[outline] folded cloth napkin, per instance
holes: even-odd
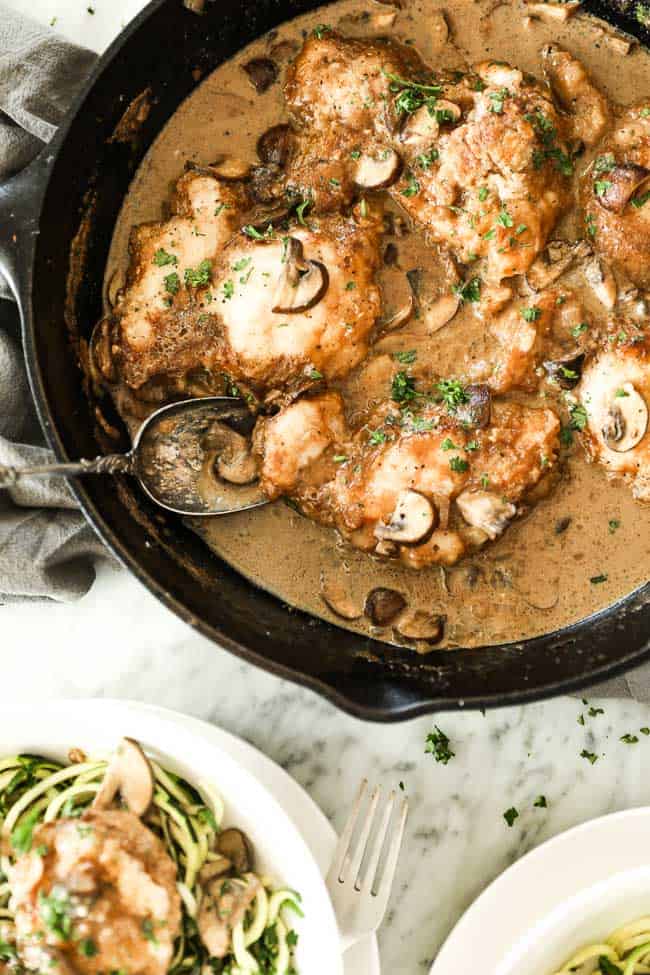
[[[0,491],[0,604],[21,599],[71,600],[84,594],[93,583],[95,558],[108,553],[80,513],[65,480],[52,478],[24,478],[10,491]],[[96,61],[94,52],[74,46],[0,3],[0,183],[27,165],[53,136],[73,97]],[[45,447],[32,404],[20,346],[18,314],[10,300],[0,300],[0,465],[23,465],[27,463],[47,463],[55,458]],[[0,298],[10,298],[6,284],[0,277]]]

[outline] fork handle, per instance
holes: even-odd
[[[39,465],[21,468],[0,465],[0,489],[10,487],[16,484],[19,478],[26,476],[52,476],[69,477],[90,474],[108,474],[131,473],[133,468],[133,459],[132,454],[121,454],[103,455],[92,460],[84,459],[74,462]]]

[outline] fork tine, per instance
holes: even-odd
[[[335,852],[334,858],[328,874],[328,882],[333,881],[341,881],[343,867],[360,809],[368,784],[367,779],[363,779],[360,786],[358,793]]]
[[[363,858],[365,853],[373,823],[381,792],[381,788],[377,785],[374,789],[371,795],[370,802],[360,834],[352,855],[352,861],[349,870],[349,879],[354,886],[356,886]],[[348,870],[342,875],[344,882],[348,877]]]
[[[377,894],[377,901],[383,912],[387,905],[392,885],[396,871],[398,858],[403,837],[408,810],[408,800],[406,797],[402,803],[397,828],[391,839],[383,874]]]
[[[391,791],[387,801],[381,823],[374,840],[369,860],[363,877],[357,889],[364,892],[370,891],[374,881],[389,825],[391,820],[396,796],[395,791]]]

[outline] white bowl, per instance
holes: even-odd
[[[333,911],[321,873],[299,832],[271,794],[231,756],[207,737],[202,736],[195,722],[189,727],[172,713],[139,708],[128,702],[68,701],[35,706],[33,713],[4,707],[0,732],[0,757],[22,752],[41,754],[64,761],[70,747],[78,747],[90,754],[110,752],[122,736],[134,737],[161,764],[196,784],[207,781],[219,792],[225,803],[225,824],[239,826],[249,835],[256,853],[256,867],[282,884],[300,892],[305,917],[292,919],[292,925],[300,935],[295,962],[300,975],[342,975],[343,967],[340,940]]]
[[[468,957],[479,963],[481,971],[496,975],[552,975],[574,953],[585,945],[603,941],[618,927],[650,913],[650,808],[645,807],[613,814],[582,824],[542,844],[513,865],[490,885],[462,917],[443,946],[431,969],[430,975],[457,975],[467,969]]]

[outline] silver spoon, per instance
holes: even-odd
[[[257,482],[252,457],[243,455],[239,470],[231,463],[229,472],[239,483],[226,480],[215,473],[215,463],[220,468],[224,439],[232,435],[234,446],[242,445],[244,432],[249,432],[254,418],[240,399],[216,396],[188,400],[162,407],[148,417],[135,435],[132,448],[128,453],[99,456],[93,460],[82,459],[75,462],[20,468],[0,466],[0,488],[13,486],[20,477],[44,475],[68,477],[90,474],[129,474],[136,477],[145,493],[161,507],[177,514],[199,516],[227,514],[252,508],[268,503]]]

